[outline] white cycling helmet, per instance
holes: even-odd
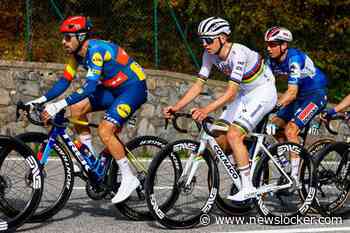
[[[230,24],[225,20],[219,17],[210,17],[200,22],[200,23],[198,27],[198,36],[203,37],[214,38],[218,37],[219,34],[223,33],[227,35],[230,35],[231,31],[230,28]]]
[[[272,27],[266,31],[265,36],[265,38],[264,36],[266,42],[289,42],[293,41],[293,37],[291,32],[287,29],[282,27],[274,26],[276,27]]]

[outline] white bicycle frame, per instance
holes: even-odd
[[[186,162],[185,167],[181,175],[179,180],[186,179],[185,186],[190,185],[193,178],[197,170],[202,162],[205,162],[202,157],[202,153],[203,154],[208,144],[216,156],[221,162],[225,168],[230,177],[238,189],[241,190],[241,179],[234,166],[214,138],[202,130],[199,137],[200,139],[200,145],[197,153],[191,153],[190,157]],[[273,192],[291,187],[294,183],[287,173],[283,170],[281,166],[276,160],[273,156],[268,150],[263,143],[264,139],[267,135],[255,133],[251,133],[246,137],[257,137],[257,142],[255,148],[253,152],[253,156],[250,174],[251,180],[257,164],[259,151],[262,151],[266,153],[274,164],[278,169],[286,178],[288,181],[288,183],[280,186],[273,184],[261,186],[257,191],[257,195],[262,193]],[[188,171],[189,175],[187,176]]]

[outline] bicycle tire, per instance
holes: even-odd
[[[6,136],[0,136],[0,172],[1,184],[0,207],[5,216],[1,218],[0,227],[0,231],[13,231],[24,223],[34,212],[38,206],[42,195],[44,178],[40,168],[40,165],[38,161],[35,157],[32,150],[27,146],[17,139]],[[29,201],[25,204],[23,201],[19,202],[17,198],[18,191],[15,186],[21,182],[23,182],[25,186],[32,190]],[[13,172],[19,170],[24,167],[22,174],[21,171],[18,176],[10,175]],[[21,158],[25,161],[27,166],[19,165],[16,163],[20,163]],[[17,203],[22,203],[23,209],[18,208]],[[21,179],[17,183],[12,181],[19,177]],[[14,195],[10,195],[12,187],[15,191]],[[12,159],[12,150],[17,154]],[[15,167],[11,169],[12,165],[10,164],[15,164]],[[11,198],[16,200],[11,202]],[[22,180],[23,173],[25,178]],[[5,160],[9,157],[9,161]],[[21,197],[24,193],[20,193]],[[26,194],[29,192],[23,192]]]
[[[334,139],[330,138],[322,138],[315,141],[310,145],[306,148],[312,157],[314,161],[318,155],[318,153],[328,146],[328,145],[332,144],[336,142]],[[306,175],[307,174],[306,170],[306,166],[303,164],[301,164],[300,174],[303,186],[304,185],[308,183]],[[315,200],[311,208],[312,212],[319,213],[318,209],[319,207],[317,203],[318,202],[318,198],[319,192],[317,192],[316,195]],[[307,191],[307,187],[302,187],[302,188],[299,193],[300,197],[304,200],[306,199],[307,194],[306,189]],[[318,173],[316,173],[318,178]]]
[[[116,204],[115,205],[122,214],[130,219],[137,221],[149,221],[154,219],[148,209],[147,204],[145,198],[144,190],[145,176],[141,171],[138,171],[138,177],[143,188],[142,190],[138,190],[133,192],[129,198],[123,202]],[[131,152],[136,151],[141,148],[146,146],[150,146],[154,149],[160,150],[168,144],[166,140],[159,137],[153,136],[140,136],[133,139],[126,144],[126,146]],[[112,174],[117,174],[116,169],[117,171],[117,164],[115,161],[111,165],[115,167],[110,169],[112,169]],[[132,154],[135,156],[138,154]]]
[[[337,142],[328,146],[323,150],[319,153],[315,160],[315,164],[317,171],[319,175],[319,186],[320,192],[323,185],[330,185],[329,189],[333,191],[338,190],[340,191],[335,200],[325,203],[320,203],[320,201],[317,202],[317,208],[320,213],[325,216],[347,216],[350,212],[350,208],[344,207],[345,202],[348,200],[350,192],[350,168],[348,164],[350,160],[349,149],[350,151],[350,145],[345,142]],[[335,152],[340,157],[340,161],[338,165],[336,165],[336,173],[326,170],[324,166],[321,167],[321,163],[327,159],[327,154],[332,156],[331,152]],[[344,167],[344,171],[345,175],[342,175],[341,172]],[[324,194],[330,195],[329,192],[322,192]],[[331,180],[329,181],[325,180],[325,177]]]
[[[208,150],[205,150],[203,155],[204,163],[208,168],[207,175],[208,175],[208,179],[204,181],[206,187],[210,182],[211,186],[208,189],[208,194],[205,198],[204,205],[199,208],[194,215],[187,219],[173,219],[172,216],[178,217],[179,216],[173,213],[169,213],[173,208],[181,194],[186,195],[179,187],[178,182],[183,170],[180,157],[178,152],[182,149],[187,149],[193,153],[197,152],[199,145],[197,141],[183,139],[185,140],[179,140],[169,144],[164,148],[155,156],[150,165],[146,182],[146,198],[149,209],[156,220],[165,227],[173,229],[179,229],[192,228],[200,223],[202,215],[209,213],[215,203],[216,198],[219,186],[219,179],[217,167]],[[157,172],[163,162],[166,163],[168,158],[171,158],[172,166],[175,170],[172,184],[167,184],[166,188],[171,189],[171,195],[167,196],[165,201],[161,203],[160,201],[156,199],[155,189],[155,185],[158,181],[156,180],[157,176]],[[194,191],[194,187],[196,184],[196,179],[192,179],[191,184],[194,180],[193,189],[188,191],[190,195]],[[199,190],[202,187],[198,187]]]
[[[306,214],[310,208],[311,205],[314,200],[316,194],[317,182],[313,161],[307,150],[298,144],[289,142],[285,143],[280,143],[276,144],[269,148],[269,152],[273,155],[277,155],[278,151],[285,150],[298,154],[300,158],[303,162],[308,167],[310,175],[309,183],[307,193],[307,197],[305,200],[301,200],[300,204],[290,203],[295,205],[295,210],[293,207],[293,212],[287,214],[285,213],[275,213],[266,207],[268,203],[267,197],[275,195],[278,197],[275,192],[273,194],[267,193],[258,196],[256,203],[259,213],[263,216],[270,217],[273,221],[266,223],[269,224],[285,224],[280,222],[285,220],[280,217],[289,217],[302,216]],[[261,158],[258,162],[256,168],[254,172],[253,179],[254,186],[258,188],[261,184],[261,178],[264,174],[263,171],[266,170],[266,167],[269,167],[269,172],[272,173],[272,167],[270,170],[269,163],[270,158],[264,153]],[[284,205],[281,211],[288,209]],[[294,194],[288,190],[284,193],[289,194],[287,193]],[[278,222],[274,221],[277,220]]]
[[[28,219],[28,222],[39,222],[44,221],[52,217],[62,209],[65,205],[69,199],[74,185],[73,163],[71,158],[65,147],[57,140],[54,145],[54,149],[59,159],[55,160],[52,157],[43,169],[45,177],[45,183],[49,183],[52,172],[55,170],[63,168],[64,173],[63,182],[60,184],[46,185],[44,186],[43,195],[40,203],[37,209],[33,215]],[[46,143],[48,136],[47,134],[38,132],[28,132],[20,134],[15,137],[20,140],[26,144],[32,143],[39,144]],[[51,170],[45,168],[50,166],[50,161],[54,161],[58,161],[61,165],[54,168],[52,166]],[[49,187],[62,187],[57,191],[51,191],[49,196],[45,194],[49,192]],[[57,181],[57,176],[55,175],[54,180]],[[49,205],[46,203],[50,203]]]

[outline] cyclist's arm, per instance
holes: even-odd
[[[54,99],[60,95],[69,87],[71,82],[66,79],[65,77],[61,77],[48,91],[45,95],[46,101],[50,101]]]
[[[337,112],[341,112],[346,109],[346,108],[350,106],[350,94],[348,95],[338,104],[334,107],[334,110]]]
[[[205,83],[209,76],[212,66],[212,62],[210,57],[206,51],[205,50],[202,56],[202,65],[200,71],[199,71],[197,80],[190,88],[180,100],[174,105],[173,110],[178,111],[183,108],[187,105],[199,95],[203,89]]]
[[[239,90],[239,85],[236,84],[238,83],[232,82],[230,81],[226,91],[224,94],[217,99],[206,106],[205,108],[208,113],[212,112],[223,106],[228,102],[229,102],[233,101],[237,94]]]
[[[53,85],[45,95],[46,101],[50,101],[50,100],[54,99],[60,95],[69,87],[71,82],[75,76],[77,70],[78,64],[74,58],[70,58],[70,59],[66,65],[65,66],[64,73],[62,77]]]
[[[89,66],[88,71],[86,77],[86,81],[83,87],[79,89],[75,92],[68,96],[66,99],[67,104],[70,105],[80,102],[80,101],[89,96],[95,91],[102,72],[103,64],[103,59],[101,53],[97,52],[93,52],[91,58],[92,56],[90,63],[89,61]]]
[[[293,85],[289,84],[288,87],[288,88],[285,93],[283,93],[281,97],[280,97],[278,101],[278,105],[280,105],[284,107],[286,106],[296,99],[298,92],[298,87],[297,85]]]
[[[175,111],[178,111],[183,108],[187,105],[198,96],[201,92],[203,88],[204,84],[203,79],[199,78],[197,80],[190,88],[185,94],[173,107]]]
[[[302,62],[296,57],[292,57],[289,66],[288,84],[288,88],[287,90],[281,97],[278,101],[278,105],[285,106],[289,104],[296,99],[296,98],[298,94],[298,88],[301,77],[301,68]]]

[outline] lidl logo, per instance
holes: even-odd
[[[81,95],[81,93],[82,95],[84,91],[83,88],[79,88],[77,91],[77,93]]]
[[[116,109],[119,115],[123,118],[125,118],[129,116],[131,112],[131,107],[127,104],[120,104],[116,107],[118,108]]]
[[[103,64],[103,60],[101,54],[97,52],[96,54],[95,52],[92,58],[93,65],[94,64],[97,66],[102,66]]]

